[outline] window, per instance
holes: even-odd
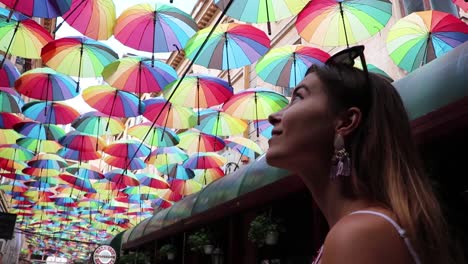
[[[402,3],[404,7],[405,15],[408,15],[414,12],[428,10],[436,10],[444,12],[450,13],[458,17],[458,11],[457,7],[453,4],[451,0],[400,0],[400,3]]]

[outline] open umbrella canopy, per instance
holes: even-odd
[[[83,77],[95,77],[100,76],[105,66],[106,66],[118,58],[118,54],[105,44],[85,37],[66,37],[52,41],[50,41],[42,50],[41,57],[43,62],[48,66],[62,73],[80,78]],[[77,91],[79,88],[80,80],[78,80]]]
[[[319,66],[323,65],[330,56],[327,52],[317,48],[310,47],[303,45],[288,45],[281,47],[271,49],[259,60],[255,67],[258,76],[267,82],[277,86],[286,87],[295,87],[304,76],[308,68],[313,64]]]
[[[224,171],[221,168],[217,167],[213,167],[215,168],[203,169],[197,169],[193,170],[195,174],[194,180],[204,185],[206,185],[224,176],[225,175]]]
[[[31,17],[54,18],[62,15],[70,9],[72,0],[31,0],[27,1],[17,0],[1,0],[1,2],[11,9],[24,14]]]
[[[95,180],[104,178],[104,174],[100,171],[100,169],[88,163],[85,163],[81,164],[75,164],[70,166],[65,169],[67,172],[75,175],[84,179],[90,179]]]
[[[150,146],[164,147],[168,147],[177,145],[180,140],[178,135],[171,129],[158,126],[154,126],[150,123],[146,122],[138,125],[133,126],[128,129],[128,134],[141,140]]]
[[[227,147],[234,149],[240,153],[241,155],[248,156],[252,158],[256,157],[254,153],[260,154],[258,155],[263,154],[263,151],[258,144],[251,140],[243,137],[232,137],[225,139],[225,140]]]
[[[130,92],[139,94],[144,93],[159,93],[168,84],[177,78],[177,73],[171,66],[158,60],[152,62],[150,59],[141,57],[126,57],[113,62],[105,67],[102,73],[104,80],[113,87]]]
[[[116,141],[106,146],[103,150],[107,154],[119,157],[124,157],[122,158],[129,157],[145,157],[149,155],[151,151],[150,148],[143,144],[142,145],[140,141],[134,140],[119,140],[121,141]]]
[[[21,113],[21,107],[22,107],[24,103],[21,98],[15,95],[14,92],[10,92],[10,90],[14,90],[15,89],[4,87],[0,87],[0,113],[6,113],[4,112],[13,113]]]
[[[353,44],[371,37],[384,28],[392,15],[392,3],[388,0],[315,0],[309,2],[305,8],[297,15],[296,28],[302,38],[308,42],[321,46],[340,46]]]
[[[116,16],[115,6],[112,0],[72,0],[72,4],[68,11],[62,17],[68,24],[87,37],[97,40],[106,40],[112,35],[115,24]],[[54,30],[54,33],[60,28],[61,24]]]
[[[129,186],[135,186],[139,185],[139,182],[135,175],[129,171],[120,169],[115,169],[111,171],[106,173],[105,174],[105,178],[112,182],[116,184],[116,187],[120,189],[125,188]]]
[[[24,16],[18,16],[9,21],[1,19],[0,22],[0,50],[5,51],[5,53],[23,57],[26,58],[37,59],[41,57],[41,50],[45,45],[53,40],[53,39],[49,32],[35,21]],[[2,67],[5,57],[4,57],[0,65]]]
[[[164,189],[169,188],[169,185],[167,181],[162,177],[154,174],[144,173],[140,173],[136,174],[137,178],[143,186],[140,187],[145,187],[145,186],[156,189]]]
[[[162,165],[157,167],[157,169],[161,174],[166,175],[171,178],[180,179],[185,180],[192,179],[195,175],[192,169],[190,169],[186,168],[179,164],[168,164],[166,165]]]
[[[106,147],[106,144],[101,138],[82,133],[78,131],[71,131],[64,135],[57,141],[66,148],[68,148],[84,152],[90,152],[98,150],[101,150]]]
[[[439,57],[461,44],[468,41],[468,25],[451,14],[433,10],[429,11],[415,12],[401,19],[394,24],[390,30],[387,39],[387,48],[392,59],[400,68],[410,72],[421,66],[434,58]]]
[[[57,154],[64,158],[81,162],[85,161],[96,160],[101,158],[101,154],[94,150],[90,151],[81,151],[72,149],[70,148],[64,147],[57,151]]]
[[[11,129],[17,124],[24,121],[24,119],[14,113],[0,112],[0,128],[5,129]]]
[[[12,129],[0,129],[0,144],[13,144],[17,143],[17,140],[23,137],[23,136]]]
[[[20,74],[18,70],[14,64],[10,61],[5,59],[4,55],[0,55],[0,61],[4,61],[3,67],[0,67],[0,87],[12,87],[14,86],[14,82],[18,79]]]
[[[174,179],[170,179],[171,190],[184,196],[192,194],[201,190],[202,189],[202,185],[198,182],[194,180],[186,180]]]
[[[62,148],[62,144],[61,146],[57,141],[53,140],[43,140],[32,138],[31,138],[24,137],[17,140],[16,143],[21,146],[36,153],[44,152],[45,153],[57,153],[58,150]]]
[[[73,121],[71,125],[77,130],[83,133],[96,136],[111,135],[122,133],[125,127],[123,123],[117,118],[113,117],[109,117],[99,112],[95,111],[91,111],[81,115]]]
[[[206,109],[201,112],[200,119],[200,123],[198,126],[194,127],[202,132],[216,136],[227,136],[241,134],[246,130],[248,126],[246,122],[240,119],[234,117],[220,110],[214,109]]]
[[[198,30],[198,26],[190,15],[170,5],[158,4],[149,4],[145,3],[133,6],[123,11],[121,15],[118,17],[114,31],[115,38],[127,46],[139,50],[153,53],[158,52],[166,52],[184,49],[189,38]]]
[[[222,150],[225,146],[225,142],[219,137],[201,132],[196,130],[188,130],[179,134],[180,141],[178,147],[183,149],[190,153],[199,152],[206,152],[217,151]]]
[[[212,168],[221,167],[228,161],[224,157],[218,154],[211,152],[198,152],[200,153],[195,153],[190,156],[186,161],[184,161],[183,165],[185,168],[196,169],[205,169]]]
[[[22,108],[22,111],[25,116],[39,122],[50,124],[69,124],[79,116],[79,112],[72,107],[67,105],[55,102],[46,102],[34,101],[24,105]]]
[[[148,99],[143,101],[145,105],[145,110],[142,115],[152,122],[155,122],[156,125],[178,129],[184,129],[194,127],[196,124],[196,117],[194,111],[190,108],[177,105],[173,104],[165,99],[160,97]]]
[[[147,166],[146,165],[141,159],[129,157],[124,157],[112,156],[111,155],[104,157],[103,161],[114,167],[123,169],[134,170],[138,170],[143,169]]]
[[[152,152],[150,157],[145,161],[149,164],[152,164],[156,166],[178,163],[182,162],[188,158],[188,156],[185,151],[181,150],[179,147],[175,146],[171,147],[161,147]]]
[[[30,98],[48,101],[61,101],[70,99],[75,97],[79,94],[76,90],[77,84],[72,78],[64,74],[57,72],[50,68],[36,68],[23,73],[15,83],[15,89],[20,93]]]
[[[145,107],[144,103],[139,104],[139,98],[135,94],[117,89],[107,85],[98,85],[96,86],[91,86],[84,90],[82,96],[86,103],[93,108],[101,112],[110,116],[121,117],[134,117],[140,115],[144,112]]]
[[[57,140],[65,135],[65,131],[57,125],[49,124],[45,124],[33,121],[24,121],[17,124],[13,127],[17,132],[27,137],[36,139],[41,140]]]

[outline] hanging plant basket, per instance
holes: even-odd
[[[266,244],[267,245],[274,245],[278,243],[279,233],[285,231],[280,219],[272,217],[266,213],[259,215],[250,223],[250,227],[248,233],[248,239],[252,242],[258,247],[262,247]]]

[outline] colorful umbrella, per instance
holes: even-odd
[[[5,59],[5,56],[0,54],[0,60],[4,62],[3,67],[0,67],[0,87],[12,87],[14,86],[14,82],[18,79],[20,74],[18,70],[14,64],[10,61]]]
[[[3,184],[0,184],[0,190],[2,190],[6,192],[24,192],[28,190],[28,187],[23,183],[16,181],[17,182],[11,181],[7,181]]]
[[[147,93],[159,93],[168,84],[177,78],[177,73],[172,67],[167,64],[157,60],[152,62],[149,59],[141,57],[128,57],[117,60],[111,63],[104,68],[102,75],[106,82],[113,87],[138,94]]]
[[[190,75],[178,80],[174,81],[167,86],[164,91],[164,97],[171,101],[171,103],[188,107],[198,108],[198,117],[200,113],[200,109],[222,104],[233,95],[233,88],[225,81],[223,79],[212,76],[204,75]]]
[[[171,189],[175,192],[185,196],[188,195],[195,193],[201,190],[202,189],[202,185],[198,182],[194,180],[189,180],[171,179],[170,181]]]
[[[210,134],[216,136],[228,136],[232,135],[241,134],[246,130],[248,126],[246,122],[240,119],[234,117],[222,111],[214,109],[207,109],[202,112],[200,119],[200,124],[197,126],[195,128],[205,133]]]
[[[28,71],[21,75],[19,79],[15,83],[15,89],[20,93],[28,97],[40,100],[51,101],[61,101],[70,99],[75,97],[79,94],[76,90],[77,84],[72,78],[64,74],[56,72],[55,70],[48,68],[37,68],[32,70]]]
[[[9,92],[7,91],[12,88],[0,87],[0,113],[6,113],[4,112],[13,113],[21,113],[21,107],[23,104],[21,98],[16,96]]]
[[[139,105],[139,99],[135,94],[128,92],[116,89],[110,86],[106,85],[98,85],[89,87],[83,91],[82,97],[88,105],[101,112],[110,116],[123,117],[134,117],[139,115],[144,112],[144,104]],[[107,124],[106,129],[107,131]]]
[[[46,153],[56,153],[60,148],[61,150],[62,146],[54,140],[40,140],[33,138],[21,138],[16,141],[16,145],[17,144],[25,148],[34,152],[35,153],[45,152]]]
[[[452,2],[458,6],[462,9],[463,9],[464,12],[468,12],[468,1],[464,0],[452,0]]]
[[[224,141],[219,137],[208,134],[194,130],[188,130],[179,134],[180,142],[177,146],[191,153],[198,152],[204,152],[217,151],[222,150],[225,146]]]
[[[106,173],[105,174],[105,178],[112,182],[116,184],[117,188],[121,189],[130,186],[135,186],[139,185],[139,181],[138,180],[134,174],[126,170],[119,169],[115,169],[111,171]]]
[[[409,15],[396,22],[389,31],[387,39],[387,46],[391,59],[401,68],[410,72],[431,60],[437,57],[441,56],[455,47],[467,41],[468,41],[468,25],[451,14],[432,10],[427,11],[416,12]]]
[[[175,105],[167,101],[166,99],[157,97],[159,98],[151,98],[144,101],[146,107],[144,113],[143,111],[143,116],[156,124],[160,126],[168,127],[176,129],[185,129],[193,127],[196,125],[197,120],[194,112],[191,108]]]
[[[296,0],[292,1],[288,0],[238,0],[234,1],[228,0],[215,0],[215,4],[222,10],[225,10],[232,1],[232,3],[226,13],[229,16],[238,20],[251,23],[267,23],[268,33],[271,36],[271,29],[270,22],[282,20],[282,19],[296,15],[302,10],[309,1],[310,0]]]
[[[295,87],[298,83],[304,77],[307,70],[311,65],[323,65],[330,56],[328,53],[319,49],[302,45],[289,45],[278,48],[274,48],[269,51],[257,62],[255,69],[259,77],[271,84],[283,87]]]
[[[41,55],[41,49],[49,42],[53,40],[49,32],[36,22],[35,21],[24,16],[20,16],[15,20],[0,20],[0,50],[4,50],[6,54],[11,54],[25,58],[38,59]],[[5,60],[5,59],[5,55],[0,64],[1,69]]]
[[[227,113],[239,118],[249,120],[267,119],[270,114],[277,112],[288,104],[288,100],[282,95],[266,88],[250,88],[242,91],[236,94],[223,104],[223,110]],[[259,135],[259,129],[257,129],[257,138]]]
[[[96,40],[107,40],[113,33],[116,17],[115,5],[112,0],[73,0],[70,9],[62,17],[68,24],[86,36]],[[63,22],[55,27],[54,33],[60,28]]]
[[[368,72],[372,72],[373,73],[378,74],[389,79],[389,80],[393,82],[393,79],[384,71],[376,66],[372,64],[366,64]],[[362,64],[360,63],[355,63],[354,66],[362,70]]]
[[[133,126],[128,129],[128,134],[141,140],[145,143],[151,146],[163,147],[167,147],[174,146],[178,144],[180,140],[178,135],[172,130],[157,126],[152,126],[151,123],[146,122],[141,124]]]
[[[392,3],[388,0],[313,0],[297,15],[296,28],[302,38],[308,42],[321,46],[339,46],[352,44],[369,38],[377,33],[384,28],[392,15]]]
[[[195,176],[193,170],[184,167],[178,164],[168,164],[166,165],[159,166],[158,165],[157,170],[163,174],[166,175],[171,178],[186,180],[191,179]]]
[[[57,154],[66,159],[75,160],[80,162],[85,161],[100,159],[101,155],[97,152],[93,150],[94,151],[80,151],[64,147],[57,151]]]
[[[14,126],[15,125],[25,120],[22,118],[15,114],[14,113],[0,112],[0,128],[5,129],[12,129]]]
[[[31,159],[34,155],[32,152],[18,145],[14,144],[3,144],[5,145],[0,145],[0,157],[6,159],[14,161],[26,161]]]
[[[197,169],[205,169],[219,167],[223,166],[227,161],[224,157],[218,154],[210,152],[200,152],[194,154],[187,159],[183,164],[184,168]]]
[[[85,178],[82,178],[78,176],[66,173],[63,173],[59,175],[60,179],[71,186],[71,187],[87,192],[93,192],[94,190],[89,179]]]
[[[96,149],[101,150],[106,147],[106,144],[101,138],[84,134],[78,131],[71,131],[62,136],[58,141],[63,147],[85,152],[92,152],[96,150]]]
[[[93,111],[84,114],[80,116],[71,123],[72,127],[81,132],[87,134],[96,136],[111,135],[115,135],[120,133],[124,131],[125,126],[119,119],[112,117],[107,117],[103,114],[97,111]]]
[[[169,188],[169,185],[167,181],[163,178],[159,176],[154,174],[144,173],[138,173],[140,174],[136,174],[137,179],[139,180],[140,184],[148,187],[156,189],[164,189]]]
[[[272,135],[271,134],[273,127],[273,125],[267,120],[257,120],[252,124],[254,124],[254,128],[257,130],[258,129],[261,135],[268,139],[270,139]]]
[[[21,122],[17,124],[13,127],[17,132],[27,137],[36,139],[41,140],[57,140],[65,135],[65,131],[61,128],[55,125],[51,124],[45,124],[37,122],[31,121],[24,121],[26,122]]]
[[[194,180],[195,180],[204,185],[206,185],[224,176],[225,175],[224,171],[220,168],[218,167],[214,167],[216,168],[204,169],[199,169],[193,170],[195,174]]]
[[[75,164],[70,166],[65,169],[67,172],[75,175],[84,179],[90,179],[95,180],[104,178],[104,174],[100,171],[100,169],[88,163],[84,163],[80,164]]]
[[[132,157],[130,156],[139,157],[145,157],[149,155],[151,151],[150,148],[140,142],[136,140],[121,140],[110,144],[103,149],[104,152],[110,155],[111,155],[119,157]]]
[[[55,102],[46,102],[34,101],[24,105],[22,108],[22,111],[25,116],[39,122],[50,124],[60,124],[64,125],[69,124],[79,116],[79,112],[70,106],[63,104]]]
[[[108,156],[104,158],[104,162],[114,167],[131,170],[138,170],[143,169],[147,166],[146,165],[143,161],[137,158],[126,157]]]
[[[263,151],[258,144],[251,140],[243,137],[232,137],[225,139],[226,144],[226,146],[236,150],[237,151],[242,155],[251,157],[255,157],[255,153],[259,154],[259,155],[263,154]]]
[[[81,76],[82,77],[95,77],[100,76],[105,66],[118,59],[118,54],[114,52],[111,48],[104,44],[94,40],[84,37],[66,37],[49,42],[42,50],[41,56],[43,63],[59,72],[69,75],[78,77],[77,88],[78,93]]]
[[[170,5],[158,4],[153,5],[145,3],[136,5],[124,10],[117,20],[114,32],[115,38],[127,46],[139,50],[153,53],[153,62],[155,52],[166,52],[184,49],[188,40],[198,29],[197,24],[190,15]]]
[[[152,164],[156,166],[171,164],[178,163],[182,162],[188,158],[188,156],[184,151],[179,148],[175,146],[173,147],[164,147],[158,148],[154,151],[151,154],[150,158],[145,161],[149,164]]]
[[[189,41],[185,49],[185,54],[187,58],[193,60],[198,52],[199,55],[193,63],[210,68],[225,70],[242,67],[247,65],[251,65],[267,52],[270,47],[270,41],[267,35],[261,30],[246,24],[229,23],[225,24],[219,24],[209,38],[200,53],[199,51],[213,27],[207,27],[197,32]],[[228,70],[228,82],[231,83],[230,75]]]
[[[164,200],[164,199],[159,198],[159,199],[154,200],[151,202],[151,206],[154,207],[165,209],[166,208],[170,208],[168,207],[172,206],[172,202]]]
[[[66,12],[70,9],[72,0],[33,0],[27,1],[17,0],[1,0],[5,5],[15,11],[20,12],[28,16],[33,17],[50,18],[54,18],[60,16]],[[21,5],[19,2],[21,1]]]
[[[23,136],[16,132],[15,130],[11,129],[0,129],[0,144],[15,144],[17,140],[23,137]]]

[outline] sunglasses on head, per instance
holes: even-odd
[[[368,79],[369,75],[365,58],[364,53],[364,46],[362,45],[358,45],[360,46],[356,46],[345,49],[335,54],[328,59],[325,63],[325,65],[347,65],[351,67],[353,67],[355,62],[355,59],[359,57],[362,65],[362,69]]]

